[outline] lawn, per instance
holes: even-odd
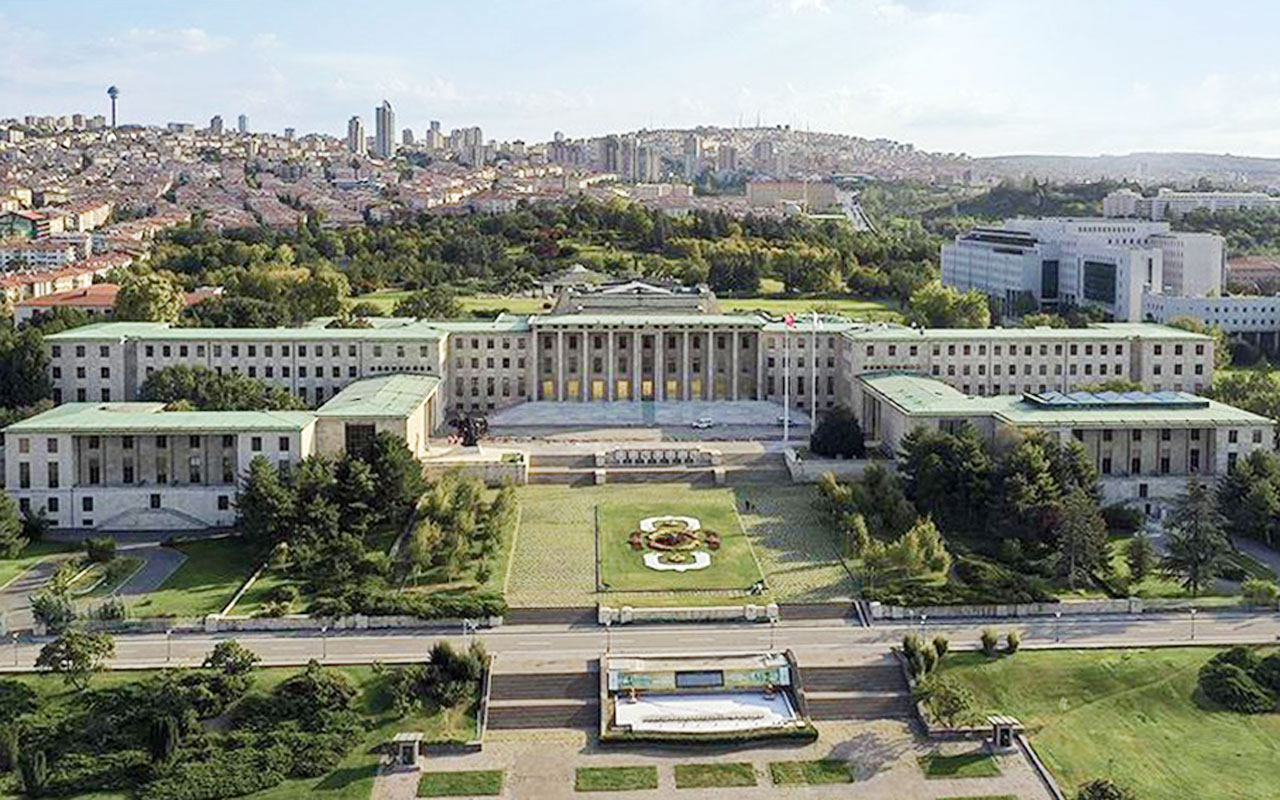
[[[826,518],[813,507],[816,488],[792,485],[744,485],[730,489],[698,488],[688,484],[628,484],[607,486],[580,486],[533,485],[518,487],[522,516],[506,595],[512,607],[547,606],[588,606],[596,603],[594,534],[596,505],[617,502],[668,506],[682,498],[701,503],[703,497],[722,495],[737,502],[742,526],[764,571],[770,591],[763,596],[719,592],[695,593],[612,592],[609,601],[639,606],[714,604],[776,600],[792,602],[824,602],[854,596],[856,587],[840,559],[837,533]]]
[[[417,709],[402,717],[396,716],[379,677],[372,666],[350,666],[346,667],[327,667],[328,671],[344,673],[358,687],[357,708],[367,720],[368,731],[333,771],[319,778],[286,780],[274,788],[246,796],[251,800],[293,800],[298,797],[317,798],[324,800],[369,800],[379,761],[378,747],[389,741],[396,733],[410,731],[422,732],[427,742],[464,742],[474,737],[475,717],[472,708],[457,708],[429,714]],[[66,703],[78,702],[78,694],[69,690],[59,677],[43,674],[22,674],[15,677],[33,687],[43,702]],[[300,671],[300,667],[285,668],[262,668],[254,672],[253,692],[266,692],[282,681]],[[141,671],[119,671],[99,674],[91,680],[93,689],[143,680],[157,673]],[[93,793],[75,796],[74,800],[113,800],[129,797],[121,793]]]
[[[600,575],[601,586],[610,591],[675,591],[719,589],[742,590],[761,580],[762,576],[749,542],[737,520],[732,491],[724,489],[689,489],[679,492],[673,488],[661,497],[623,497],[603,502],[598,506]],[[682,552],[680,557],[690,559],[689,553],[704,552],[710,556],[710,566],[683,572],[655,570],[646,565],[642,558],[649,552],[665,555],[672,552],[647,548],[643,551],[635,551],[629,543],[629,537],[646,518],[663,517],[670,515],[692,518],[699,522],[701,529],[688,537],[717,533],[721,541],[718,549],[692,539],[694,549]],[[653,540],[642,533],[640,541]]]
[[[840,296],[790,296],[778,294],[771,294],[744,298],[719,297],[718,303],[722,311],[729,312],[762,311],[774,316],[814,312],[839,314],[854,320],[902,322],[902,314],[891,301],[862,299]]]
[[[98,563],[88,565],[71,585],[71,595],[78,597],[101,597],[109,595],[135,574],[144,563],[142,558],[128,556],[117,556],[106,564]]]
[[[758,784],[754,767],[749,763],[711,763],[709,764],[679,764],[674,767],[675,781],[677,789],[754,786]]]
[[[1141,797],[1229,797],[1235,800],[1262,800],[1275,797],[1275,766],[1280,755],[1280,714],[1248,715],[1202,709],[1193,698],[1198,668],[1215,653],[1215,649],[1173,648],[1144,650],[1022,652],[1011,658],[990,660],[973,653],[954,653],[945,661],[944,674],[975,691],[977,712],[1015,715],[1029,728],[1034,746],[1069,794],[1087,780],[1111,776],[1126,783]]]
[[[419,781],[417,795],[421,797],[479,796],[499,795],[502,791],[504,773],[500,771],[457,771],[455,772],[428,772],[423,774]]]
[[[576,768],[574,790],[582,792],[603,791],[624,791],[654,789],[659,788],[657,768],[653,766],[633,766],[631,767],[612,767]]]
[[[134,616],[164,616],[189,617],[221,612],[240,586],[254,570],[257,560],[252,549],[241,538],[222,538],[176,544],[174,548],[185,554],[188,558],[158,589],[131,603],[129,611]]]
[[[850,783],[854,780],[848,763],[840,760],[814,760],[810,761],[770,762],[770,772],[773,783],[777,785],[785,785],[808,784],[812,785]]]
[[[1159,598],[1191,598],[1190,593],[1183,587],[1178,579],[1166,576],[1157,570],[1129,587],[1133,596],[1150,599]],[[1108,542],[1111,563],[1115,576],[1128,579],[1131,574],[1127,561],[1128,546],[1133,537],[1125,535],[1111,536]],[[1270,568],[1241,552],[1232,552],[1228,559],[1229,563],[1239,568],[1248,576],[1275,581],[1277,576]],[[1209,588],[1205,594],[1216,597],[1239,596],[1234,593],[1225,593],[1217,585]]]
[[[17,558],[11,559],[0,559],[0,587],[4,586],[19,575],[49,557],[57,554],[76,551],[82,549],[77,544],[49,541],[41,541],[28,544],[21,552]]]
[[[917,758],[918,764],[927,779],[978,778],[997,777],[1002,773],[995,759],[988,753],[979,751],[975,752],[950,755],[934,753]]]

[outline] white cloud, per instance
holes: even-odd
[[[200,28],[161,29],[131,28],[123,37],[109,37],[106,43],[112,49],[129,51],[146,56],[159,56],[183,54],[188,55],[205,55],[223,50],[231,46],[232,40],[227,37],[212,35]]]

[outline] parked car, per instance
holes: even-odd
[[[694,429],[708,429],[713,427],[715,423],[712,418],[706,417],[701,417],[693,422],[690,426]]]

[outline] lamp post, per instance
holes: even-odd
[[[18,651],[19,634],[14,631],[11,635],[13,650],[13,663],[16,668],[19,664]]]
[[[771,651],[775,649],[776,631],[776,619],[770,617],[770,649]]]
[[[171,662],[171,641],[173,630],[171,629],[166,629],[165,633],[166,649],[166,663]]]
[[[322,656],[321,660],[322,662],[327,660],[327,634],[328,626],[324,625],[321,629],[322,637]]]
[[[1054,632],[1054,638],[1055,642],[1061,641],[1060,636],[1060,623],[1062,612],[1057,610],[1054,615],[1055,619]]]
[[[1191,622],[1190,639],[1194,641],[1196,633],[1196,622],[1197,608],[1190,608]]]
[[[606,653],[611,652],[611,620],[606,618],[604,624],[606,632]]]
[[[920,637],[922,642],[926,640],[927,632],[926,624],[927,622],[927,614],[921,612],[920,619]]]

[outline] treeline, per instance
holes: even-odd
[[[486,491],[482,481],[450,473],[437,480],[418,503],[418,518],[410,540],[405,563],[411,582],[455,583],[464,577],[464,572],[470,572],[476,584],[483,585],[491,579],[491,560],[504,539],[513,533],[517,523],[519,505],[514,487],[509,485],[498,491],[490,503],[485,500]]]
[[[236,372],[221,373],[204,366],[170,365],[148,375],[139,390],[139,400],[166,403],[166,410],[226,411],[285,410],[301,410],[307,407],[303,401],[283,387],[273,386],[261,380]]]
[[[1280,253],[1280,212],[1266,208],[1225,211],[1194,210],[1174,222],[1175,230],[1217,233],[1224,237],[1228,254],[1232,255]]]

